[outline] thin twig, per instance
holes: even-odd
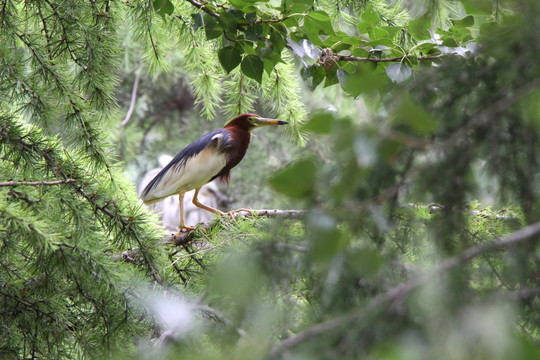
[[[27,185],[31,186],[48,185],[56,185],[68,183],[72,183],[78,181],[75,179],[64,179],[66,180],[46,181],[16,181],[0,182],[0,187],[9,186]]]

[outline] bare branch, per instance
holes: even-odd
[[[282,341],[272,348],[270,352],[271,356],[276,356],[297,345],[316,336],[318,336],[340,326],[344,326],[353,322],[383,305],[404,300],[410,293],[420,285],[453,268],[460,264],[468,262],[475,257],[490,251],[510,247],[526,241],[532,238],[536,235],[540,234],[540,222],[537,222],[499,239],[477,246],[472,247],[467,249],[458,255],[447,259],[440,263],[431,271],[394,287],[382,294],[372,299],[363,309],[357,309],[352,312],[314,325]],[[540,289],[528,289],[525,291],[509,294],[511,299],[519,299],[525,297],[529,297],[539,293]]]
[[[56,185],[68,183],[72,183],[78,181],[75,179],[64,179],[66,180],[46,181],[16,181],[0,182],[0,187],[11,186],[26,185],[30,186],[49,185]]]

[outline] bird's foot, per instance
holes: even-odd
[[[195,229],[195,227],[194,227],[183,225],[184,226],[180,226],[178,231],[174,236],[174,238],[178,237],[184,230],[187,232]]]
[[[252,216],[253,212],[254,211],[247,209],[242,208],[240,209],[232,210],[224,214],[224,215],[232,217],[236,216],[236,214],[240,214],[243,212],[245,212]]]

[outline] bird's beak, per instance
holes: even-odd
[[[280,120],[267,118],[256,118],[254,122],[254,123],[257,127],[273,125],[284,125],[288,124],[288,122]]]

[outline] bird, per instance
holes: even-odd
[[[216,129],[202,136],[179,152],[147,185],[141,193],[141,199],[146,206],[152,204],[172,195],[179,195],[180,217],[180,226],[175,238],[184,230],[193,230],[194,227],[185,225],[183,199],[184,195],[187,191],[195,190],[192,202],[196,206],[220,216],[232,215],[241,211],[249,211],[245,209],[232,210],[226,213],[206,205],[200,203],[197,197],[202,186],[217,178],[228,184],[230,179],[231,171],[244,157],[250,144],[251,130],[260,127],[274,125],[287,125],[286,121],[262,117],[256,114],[246,113],[238,116],[231,120],[222,128]]]

